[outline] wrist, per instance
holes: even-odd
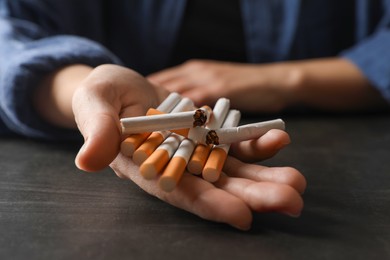
[[[388,106],[376,89],[372,87],[370,83],[356,66],[347,60],[335,57],[336,58],[328,58],[303,61],[299,61],[287,63],[287,67],[293,67],[294,72],[290,74],[293,103],[315,108],[320,109],[339,111],[344,109],[344,111],[381,109]]]
[[[305,86],[304,82],[306,77],[304,69],[296,63],[292,62],[287,62],[274,65],[279,67],[279,81],[278,83],[282,93],[281,94],[284,100],[284,107],[288,107],[298,105],[304,103]]]
[[[76,128],[76,125],[72,109],[72,97],[75,90],[79,85],[89,74],[93,68],[86,65],[77,64],[65,67],[58,70],[45,77],[34,93],[33,100],[34,107],[43,119],[52,124],[60,127],[69,128]]]

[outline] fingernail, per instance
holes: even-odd
[[[290,144],[290,142],[281,142],[277,145],[277,149],[281,149]]]
[[[283,213],[291,217],[296,218],[300,217],[301,213],[302,212],[294,213],[289,212],[285,212]]]
[[[82,168],[79,163],[79,159],[80,155],[84,152],[86,145],[86,143],[84,143],[79,150],[76,156],[75,160],[75,164],[77,168],[82,169]]]
[[[251,224],[247,225],[234,225],[232,226],[242,231],[247,231],[251,229]]]

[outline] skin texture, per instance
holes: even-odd
[[[158,72],[148,76],[149,81],[170,91],[177,92],[194,100],[196,104],[214,104],[219,97],[225,97],[231,100],[232,106],[242,111],[251,112],[277,112],[292,106],[300,105],[328,111],[363,111],[387,108],[388,105],[355,66],[347,60],[340,58],[323,59],[267,64],[250,64],[223,62],[206,60],[191,60],[181,65]]]
[[[200,60],[189,61],[179,66],[158,72],[146,78],[129,69],[114,65],[104,65],[94,68],[83,65],[73,65],[59,70],[45,78],[33,97],[36,110],[49,122],[62,127],[79,129],[85,140],[75,160],[76,166],[85,171],[94,172],[110,166],[119,177],[129,179],[150,194],[177,207],[188,211],[208,220],[225,223],[242,230],[248,230],[252,224],[252,212],[277,212],[293,216],[299,216],[303,208],[302,194],[306,187],[306,180],[298,170],[290,167],[266,167],[256,164],[247,164],[270,158],[291,141],[286,131],[272,130],[259,139],[232,144],[221,178],[214,184],[186,172],[177,188],[173,192],[167,193],[159,189],[156,180],[145,180],[139,173],[139,169],[131,159],[119,153],[120,143],[126,137],[121,135],[119,121],[121,117],[144,115],[148,108],[155,107],[167,96],[169,91],[175,91],[194,100],[198,106],[207,104],[212,106],[219,97],[229,98],[233,108],[251,112],[278,112],[291,106],[302,105],[330,111],[363,111],[381,109],[387,106],[380,96],[358,70],[348,61],[337,58],[317,60],[256,65]]]
[[[306,186],[306,180],[300,172],[290,167],[270,168],[245,162],[259,161],[271,157],[290,142],[289,134],[280,130],[272,130],[257,140],[248,141],[232,145],[230,153],[236,157],[228,157],[221,180],[213,184],[193,175],[186,173],[176,189],[169,194],[158,189],[157,180],[146,180],[139,174],[139,170],[132,160],[119,153],[120,143],[126,137],[121,135],[119,125],[119,118],[140,115],[144,115],[148,108],[157,106],[168,94],[163,88],[156,88],[148,81],[137,73],[129,69],[114,65],[103,65],[93,69],[83,65],[74,65],[56,71],[45,79],[33,98],[36,108],[47,121],[64,127],[73,128],[77,127],[84,136],[85,142],[74,161],[80,169],[90,172],[99,171],[109,165],[119,177],[131,180],[147,192],[177,207],[188,211],[208,220],[225,223],[242,230],[248,230],[252,222],[252,213],[273,211],[292,216],[299,216],[303,207],[302,193]]]

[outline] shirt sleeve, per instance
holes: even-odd
[[[390,1],[383,1],[383,17],[375,31],[375,32],[364,39],[359,43],[351,48],[342,52],[341,56],[349,60],[357,66],[374,87],[378,89],[378,90],[387,101],[390,102]]]
[[[0,107],[0,115],[3,122],[0,126],[5,125],[7,129],[18,134],[36,138],[51,139],[60,139],[79,138],[79,132],[56,127],[42,120],[33,107],[32,98],[35,89],[46,75],[64,66],[75,64],[85,64],[93,67],[107,63],[121,64],[120,60],[102,45],[83,37],[68,35],[56,35],[50,34],[38,24],[12,14],[0,0]]]

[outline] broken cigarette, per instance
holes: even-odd
[[[193,153],[188,163],[187,168],[188,171],[193,174],[198,175],[202,174],[202,171],[211,150],[212,146],[198,143],[200,144],[197,144]],[[217,100],[217,101],[213,109],[212,116],[209,122],[206,127],[207,129],[214,130],[220,128],[224,121],[229,111],[230,105],[230,100],[225,98],[221,98]]]
[[[191,111],[182,112],[148,116],[144,116],[125,118],[121,118],[122,129],[122,133],[125,134],[139,133],[169,130],[177,129],[190,128],[199,126],[203,126],[207,123],[209,118],[211,114],[211,108],[205,106],[198,109]]]
[[[133,156],[134,151],[148,138],[151,133],[149,132],[145,132],[143,133],[133,134],[128,137],[123,141],[122,141],[120,149],[122,154],[129,157]],[[183,102],[183,100],[179,94],[175,92],[171,92],[168,96],[157,108],[157,110],[164,113],[168,113],[178,106]],[[187,100],[183,103],[187,104],[189,104]]]
[[[137,165],[141,165],[155,150],[172,132],[166,131],[158,131],[154,132],[148,137],[144,141],[133,153],[133,160]],[[195,109],[192,101],[188,98],[184,98],[172,109],[171,113],[176,113]],[[154,109],[149,109],[149,114],[162,114],[161,111]],[[179,128],[176,132],[179,134],[187,134],[189,130],[185,129],[187,132],[181,132]]]
[[[196,127],[191,129],[189,133],[189,139],[191,139],[195,142],[205,144],[212,144],[216,145],[221,144],[228,144],[253,139],[259,138],[267,132],[272,129],[278,129],[285,130],[285,125],[284,120],[278,119],[249,124],[236,127],[221,128],[214,130],[209,130],[205,128]]]
[[[203,169],[202,174],[202,178],[210,182],[214,182],[218,180],[220,176],[222,169],[227,157],[230,148],[230,144],[220,144],[222,145],[217,145],[213,147]],[[237,110],[230,110],[221,128],[231,127],[235,127],[239,124],[241,113]]]

